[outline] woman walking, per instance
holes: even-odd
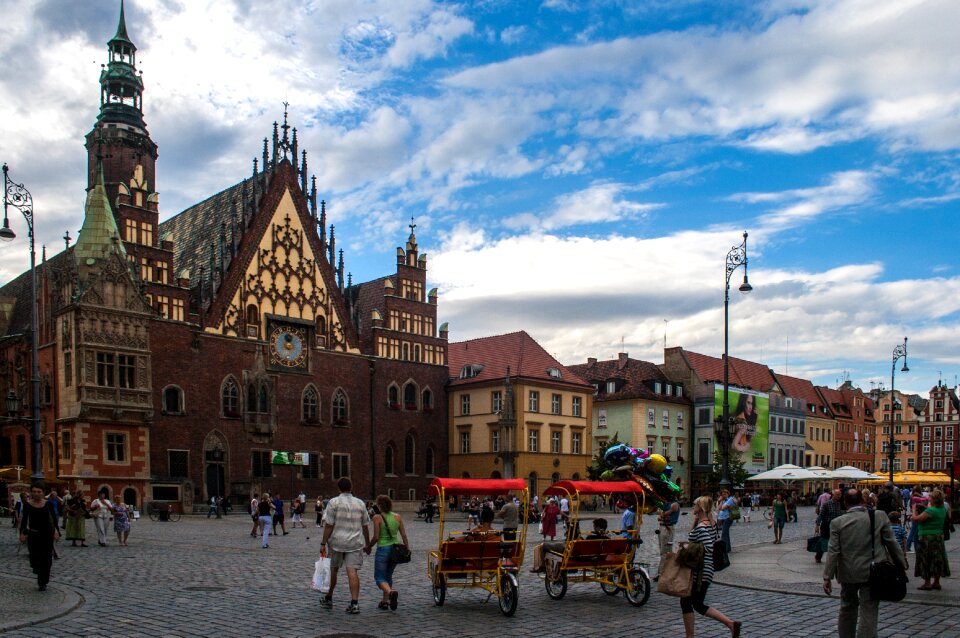
[[[98,493],[98,497],[91,502],[90,513],[94,520],[98,539],[98,545],[102,547],[106,547],[107,532],[109,520],[112,510],[112,504],[108,497],[108,492],[106,488],[102,488]]]
[[[541,522],[541,532],[544,539],[548,538],[552,541],[555,540],[557,516],[560,514],[560,510],[555,501],[551,496],[547,501],[542,513]]]
[[[923,578],[924,582],[918,589],[923,590],[941,590],[940,577],[950,577],[950,571],[945,548],[943,533],[947,514],[947,510],[944,504],[944,493],[939,489],[934,489],[929,496],[929,505],[920,513],[915,510],[913,518],[914,526],[919,528],[918,535],[918,547],[915,565],[915,576]]]
[[[781,544],[783,531],[787,518],[787,504],[782,493],[778,493],[772,505],[772,520],[775,539],[773,544]]]
[[[45,591],[50,577],[55,542],[59,537],[59,532],[54,519],[54,514],[52,506],[44,496],[45,491],[42,484],[36,483],[31,488],[29,499],[23,502],[19,529],[20,533],[19,538],[21,543],[27,542],[30,563],[31,567],[36,575],[39,591]]]
[[[112,510],[114,517],[114,530],[117,535],[118,541],[120,545],[126,547],[128,537],[131,527],[129,516],[129,508],[122,502],[118,501],[113,507]]]
[[[740,637],[741,622],[732,620],[715,608],[706,606],[705,597],[714,574],[713,559],[713,544],[721,539],[712,516],[713,502],[709,496],[702,496],[695,500],[693,509],[694,519],[693,527],[689,533],[687,542],[700,542],[704,548],[704,557],[700,577],[700,586],[688,597],[682,597],[680,601],[686,638],[694,638],[695,622],[694,611],[722,623],[730,629],[732,638]]]
[[[396,564],[390,561],[394,546],[401,543],[409,547],[409,543],[402,517],[392,511],[392,501],[387,495],[380,495],[375,499],[379,513],[373,517],[374,531],[369,542],[368,550],[376,545],[374,578],[377,585],[383,593],[383,597],[377,608],[381,610],[396,610],[398,605],[398,593],[393,587],[393,575]]]
[[[85,536],[86,518],[87,514],[85,501],[82,493],[78,491],[77,494],[68,500],[66,512],[67,519],[66,526],[66,540],[71,541],[73,547],[77,547],[77,541],[79,541],[81,547],[87,547],[85,540]]]

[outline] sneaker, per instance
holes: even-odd
[[[360,613],[359,606],[357,603],[351,603],[346,609],[346,613],[351,614],[358,614]]]
[[[328,609],[332,609],[333,605],[332,604],[332,598],[322,597],[320,603],[321,608]]]

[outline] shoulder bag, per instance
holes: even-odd
[[[903,600],[906,594],[906,587],[908,579],[903,568],[889,559],[889,551],[884,547],[887,558],[882,561],[872,561],[870,566],[869,579],[870,595],[873,600],[896,602]],[[871,510],[868,512],[870,519],[870,530],[871,548],[875,542],[875,511]]]
[[[726,545],[722,539],[716,539],[713,544],[713,564],[714,572],[719,572],[729,567],[730,563],[729,555],[726,548]],[[715,529],[715,535],[718,535],[716,531]]]
[[[658,576],[657,587],[658,592],[677,597],[688,597],[692,595],[694,582],[694,570],[678,561],[678,554],[670,552],[665,555],[662,569]]]
[[[385,514],[381,512],[381,518],[391,540],[395,541],[392,547],[388,562],[392,564],[401,564],[410,563],[412,556],[411,550],[404,544],[397,542],[395,536],[391,530]]]

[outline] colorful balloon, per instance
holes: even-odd
[[[664,471],[667,465],[667,461],[666,458],[659,454],[654,454],[649,457],[649,462],[647,465],[647,469],[653,473],[658,475]]]

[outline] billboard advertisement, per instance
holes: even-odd
[[[309,452],[303,452],[271,451],[271,463],[274,465],[293,465],[304,466],[309,465]]]
[[[733,440],[731,446],[731,455],[738,452],[746,470],[752,475],[767,470],[769,410],[769,394],[738,388],[729,388],[729,414],[735,424]],[[723,412],[723,386],[718,383],[715,387],[715,414],[718,418]]]

